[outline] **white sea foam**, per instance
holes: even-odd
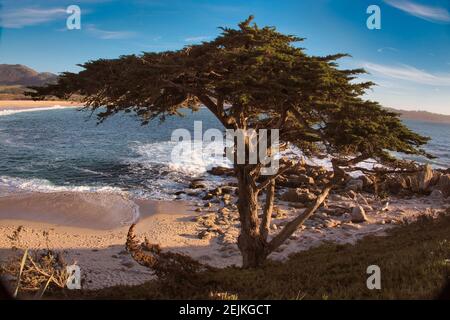
[[[332,170],[331,157],[320,158],[314,157],[316,158],[309,158],[305,157],[301,150],[294,145],[290,144],[288,149],[281,154],[289,156],[290,154],[297,158],[304,158],[305,162],[309,165],[316,166],[322,166],[328,170]],[[379,166],[376,161],[371,159],[368,159],[359,163],[358,167],[366,169],[372,169],[377,166]],[[360,171],[355,171],[349,174],[356,177],[364,174]]]
[[[139,207],[135,202],[132,211],[133,212],[132,216],[129,220],[125,219],[121,221],[121,224],[125,226],[127,225],[131,225],[132,224],[137,223],[140,217],[140,211]]]
[[[19,113],[30,112],[47,111],[52,110],[57,110],[73,108],[79,108],[82,106],[66,106],[54,105],[56,106],[48,107],[38,107],[34,108],[18,109],[10,109],[0,110],[0,116],[6,116],[15,114]]]
[[[146,186],[142,189],[127,189],[126,191],[118,187],[106,186],[72,185],[56,185],[46,179],[28,178],[22,178],[6,176],[0,176],[0,195],[5,195],[17,192],[42,192],[46,193],[57,192],[89,192],[112,193],[122,193],[131,194],[136,197],[141,198],[167,200],[175,198],[174,191],[183,190],[191,177],[198,177],[204,175],[209,168],[216,166],[231,166],[228,160],[224,159],[222,155],[218,156],[205,152],[200,148],[184,148],[186,152],[179,157],[172,158],[172,150],[178,143],[167,141],[147,144],[136,144],[132,146],[132,150],[139,156],[129,158],[124,161],[132,166],[135,165],[148,170],[149,178],[141,182]],[[205,183],[208,187],[213,187],[223,180],[219,177],[208,177]],[[98,173],[92,170],[76,168],[88,173]],[[158,170],[167,172],[158,176]],[[217,151],[220,147],[223,151],[223,146],[218,145]],[[137,211],[135,218],[140,215]]]
[[[131,159],[130,162],[137,162],[141,165],[151,167],[156,164],[166,165],[169,170],[191,176],[201,175],[214,166],[222,166],[231,167],[231,162],[223,156],[223,144],[219,143],[213,144],[203,148],[196,144],[191,144],[191,142],[162,142],[139,145],[132,148],[139,156],[137,159]]]
[[[94,186],[57,186],[53,184],[49,181],[44,179],[27,179],[12,177],[4,176],[0,176],[0,193],[11,193],[17,191],[40,192],[46,193],[55,192],[89,192],[112,193],[126,193],[121,189],[116,187]]]

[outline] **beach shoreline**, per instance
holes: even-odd
[[[54,107],[79,107],[83,104],[79,102],[60,100],[47,100],[43,101],[23,100],[0,100],[0,111],[11,110],[15,110],[36,109]]]

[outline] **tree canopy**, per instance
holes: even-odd
[[[82,95],[87,109],[96,110],[100,122],[119,112],[131,112],[140,117],[143,125],[156,118],[163,120],[168,116],[181,115],[180,108],[189,108],[195,111],[202,105],[206,106],[227,129],[239,129],[244,132],[254,129],[280,129],[280,140],[295,144],[307,156],[332,157],[333,174],[316,199],[298,216],[286,224],[278,234],[269,240],[269,230],[274,200],[276,179],[293,165],[285,164],[274,174],[261,180],[262,158],[256,165],[248,162],[241,164],[234,163],[239,192],[238,206],[241,228],[238,244],[242,254],[244,267],[258,266],[321,206],[332,188],[342,180],[344,170],[350,170],[359,162],[371,158],[385,165],[397,168],[400,164],[391,152],[430,156],[420,148],[429,140],[404,126],[397,114],[385,110],[376,102],[365,99],[363,94],[375,84],[368,82],[358,82],[358,76],[365,72],[361,69],[346,70],[339,68],[337,61],[347,54],[337,54],[326,56],[310,56],[298,44],[304,40],[296,36],[282,34],[273,27],[258,27],[251,16],[236,29],[222,28],[222,32],[215,40],[173,51],[122,56],[116,59],[91,61],[81,65],[83,69],[80,73],[63,73],[56,84],[34,89],[33,97],[40,100],[50,95],[68,99],[71,95]],[[263,213],[260,219],[258,196],[264,190],[266,194]],[[247,138],[246,149],[251,144]],[[272,152],[269,144],[267,152]]]
[[[367,154],[381,161],[393,160],[388,151],[429,156],[419,147],[429,140],[413,132],[403,125],[396,114],[383,109],[377,102],[365,100],[362,95],[375,84],[368,82],[356,82],[357,76],[365,72],[361,69],[343,70],[338,68],[337,60],[348,55],[336,54],[322,57],[307,55],[304,49],[294,45],[305,40],[296,36],[280,34],[274,27],[259,28],[256,24],[251,24],[253,16],[240,24],[238,29],[222,28],[222,34],[212,41],[186,47],[180,50],[157,53],[149,52],[138,55],[128,55],[113,59],[101,59],[80,65],[84,70],[78,73],[63,72],[56,84],[34,89],[33,97],[39,99],[49,95],[65,98],[78,94],[83,96],[86,107],[94,110],[102,108],[98,115],[100,121],[119,112],[133,112],[139,116],[144,124],[155,118],[165,119],[168,115],[179,115],[179,109],[185,107],[197,110],[200,105],[207,106],[226,128],[255,128],[262,125],[275,127],[278,122],[284,139],[297,144],[306,154],[319,154],[344,155]],[[262,119],[270,119],[266,124]]]

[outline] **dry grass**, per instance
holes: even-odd
[[[14,297],[28,297],[33,294],[35,298],[41,298],[49,288],[53,288],[64,289],[68,275],[66,271],[66,265],[60,253],[55,252],[49,249],[39,250],[29,250],[23,247],[21,240],[21,234],[23,227],[19,226],[9,238],[11,242],[11,248],[18,253],[7,263],[0,267],[0,276],[16,278],[15,284]],[[47,243],[47,247],[49,247],[48,235],[45,231],[43,235]]]
[[[62,289],[64,288],[68,275],[66,271],[66,265],[60,254],[47,250],[42,250],[31,252],[25,249],[23,256],[18,259],[13,260],[0,269],[0,274],[4,274],[17,277],[16,288],[14,292],[14,296],[28,296],[32,294],[39,298],[43,296],[46,290],[50,287]]]

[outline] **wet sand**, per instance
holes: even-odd
[[[121,195],[110,194],[92,193],[61,192],[63,193],[35,193],[17,194],[5,197],[0,197],[0,219],[17,219],[73,227],[103,230],[118,228],[122,226],[128,225],[136,221],[139,215],[139,208],[137,204],[131,200]]]

